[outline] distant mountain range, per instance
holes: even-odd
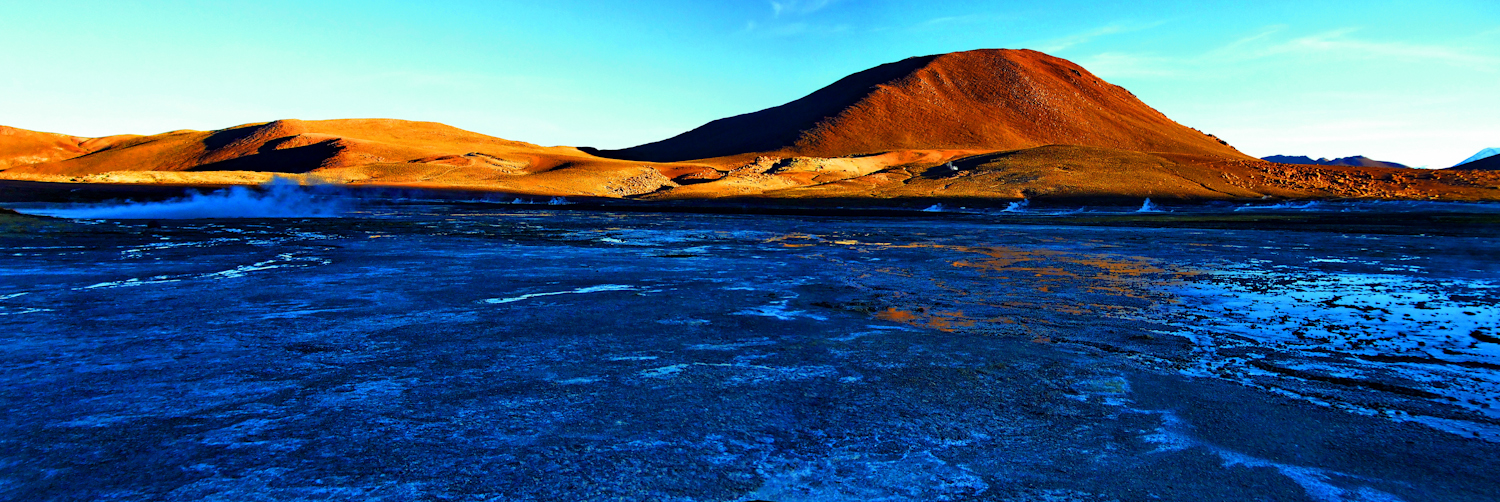
[[[1460,169],[1431,172],[1360,157],[1333,160],[1270,156],[1271,163],[1245,155],[1213,135],[1177,123],[1121,87],[1107,82],[1075,63],[1034,51],[988,49],[910,58],[858,72],[784,105],[713,121],[674,137],[617,151],[539,145],[497,138],[440,124],[389,119],[276,120],[214,130],[88,138],[0,127],[0,181],[137,185],[249,185],[283,177],[305,182],[479,191],[522,195],[656,199],[770,198],[785,199],[972,199],[1261,200],[1265,198],[1314,198],[1500,200],[1500,172],[1485,167],[1500,155],[1475,161]]]
[[[1494,167],[1480,167],[1468,165],[1487,159],[1493,159],[1500,155],[1500,148],[1486,148],[1477,153],[1454,166],[1455,168],[1468,169],[1494,169]],[[1495,164],[1493,160],[1485,165],[1494,166]]]
[[[1500,154],[1491,154],[1491,155],[1478,158],[1474,160],[1470,160],[1453,167],[1449,170],[1472,171],[1500,171]]]
[[[1397,163],[1374,160],[1363,156],[1356,156],[1332,159],[1320,158],[1315,160],[1306,156],[1296,156],[1272,155],[1261,159],[1267,161],[1285,164],[1312,165],[1339,166],[1407,168],[1410,166]]]

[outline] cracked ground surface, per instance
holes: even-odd
[[[0,233],[0,376],[7,390],[0,398],[0,495],[13,500],[1232,500],[1493,500],[1500,494],[1496,331],[1497,240],[1485,237],[1424,235],[1424,229],[1376,234],[1231,228],[1017,225],[1002,217],[851,218],[580,212],[408,204],[369,209],[339,218],[79,222]]]

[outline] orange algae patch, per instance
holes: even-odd
[[[975,321],[970,319],[965,319],[962,311],[953,311],[951,312],[934,312],[932,317],[927,320],[926,326],[935,329],[946,332],[951,332],[960,327],[971,327],[975,325]]]
[[[807,247],[816,245],[825,242],[820,238],[816,236],[804,234],[789,234],[768,238],[761,242],[766,243],[781,243],[785,247]],[[793,243],[787,241],[802,241]]]
[[[1166,271],[1151,264],[1151,259],[1144,257],[1123,257],[1121,258],[1100,258],[1067,260],[1072,263],[1100,268],[1105,270],[1116,276],[1123,276],[1136,277],[1147,274],[1163,273]]]
[[[883,311],[878,313],[874,316],[879,319],[907,324],[912,326],[929,328],[947,332],[952,332],[961,327],[971,327],[976,324],[976,320],[965,318],[963,311],[935,311],[929,312],[924,308],[920,308],[915,312],[890,307]]]
[[[916,319],[916,315],[908,311],[901,310],[891,307],[884,311],[879,313],[875,316],[880,319],[898,322],[908,323]]]

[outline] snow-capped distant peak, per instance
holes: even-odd
[[[1500,148],[1495,148],[1486,148],[1456,165],[1461,165],[1469,163],[1493,156],[1500,155]]]

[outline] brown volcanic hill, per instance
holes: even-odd
[[[1249,158],[1215,137],[1180,125],[1148,106],[1126,90],[1102,80],[1072,62],[1030,50],[979,50],[913,58],[855,73],[794,102],[748,114],[717,120],[670,139],[625,149],[597,152],[602,156],[632,160],[675,161],[735,156],[753,153],[782,156],[835,157],[903,150],[1015,150],[1051,144],[1081,145],[1131,151],[1179,153],[1232,158]]]
[[[128,139],[135,136],[114,136],[102,138],[88,138],[59,134],[33,131],[5,126],[0,126],[0,170],[23,165],[50,162],[76,157],[104,148],[116,142]]]

